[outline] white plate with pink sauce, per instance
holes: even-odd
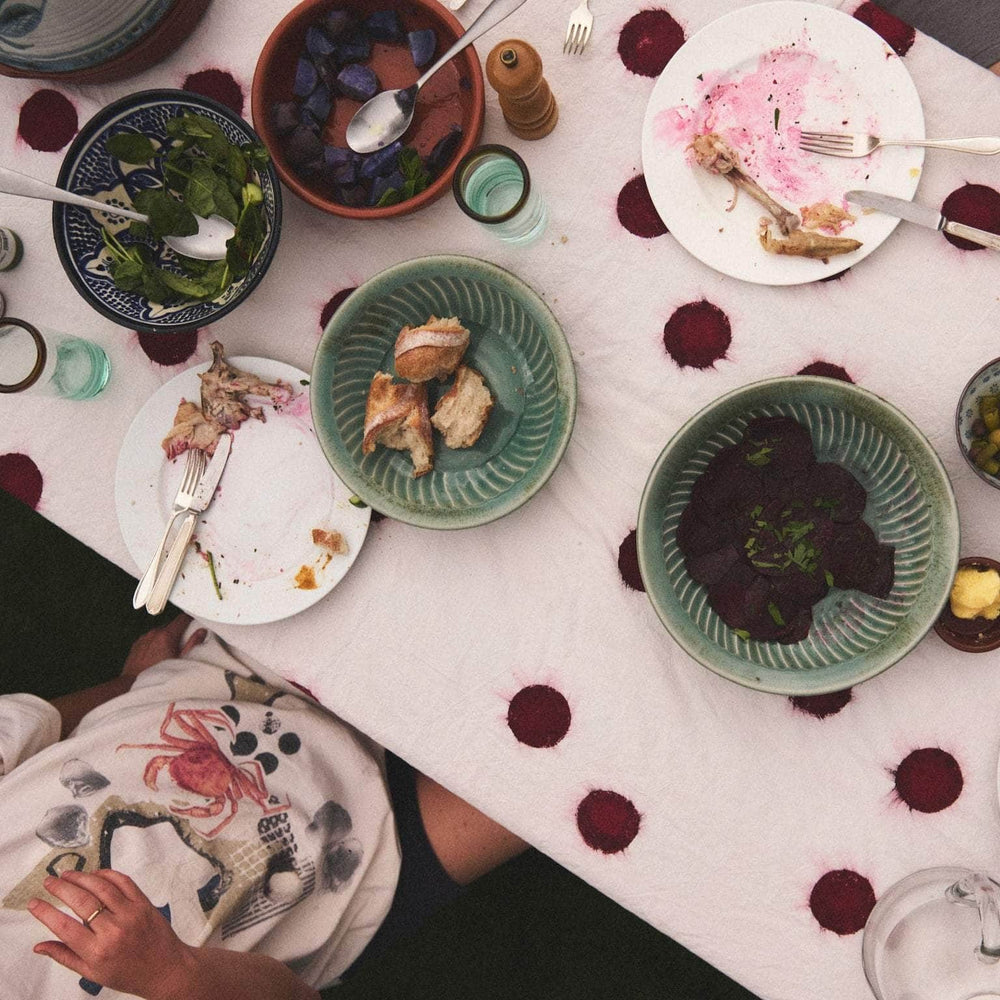
[[[880,213],[864,213],[844,202],[843,194],[850,189],[870,189],[912,200],[921,175],[924,151],[914,147],[886,147],[865,158],[849,159],[806,153],[797,148],[801,130],[868,132],[885,137],[924,138],[924,120],[919,95],[903,61],[877,33],[846,13],[817,3],[782,0],[741,8],[710,23],[686,41],[668,63],[655,84],[644,119],[642,138],[643,171],[654,204],[668,230],[696,258],[724,274],[760,284],[789,285],[823,279],[846,269],[871,253],[889,236],[899,220]],[[730,212],[734,187],[725,179],[698,166],[687,147],[695,135],[716,132],[739,153],[744,170],[778,201],[793,211],[825,201],[849,210],[857,218],[838,234],[861,241],[860,249],[824,260],[768,254],[758,242],[758,222],[767,213],[743,191]]]
[[[364,542],[371,515],[369,507],[351,504],[352,493],[332,471],[315,436],[310,413],[308,373],[272,359],[238,356],[226,359],[235,366],[272,382],[280,379],[296,392],[289,403],[276,407],[263,400],[264,422],[249,418],[234,432],[230,456],[213,502],[197,521],[195,535],[172,593],[170,602],[198,619],[221,623],[254,624],[276,621],[302,611],[331,591],[350,569]],[[207,362],[183,371],[162,386],[145,403],[130,426],[118,456],[115,489],[116,509],[125,543],[140,573],[146,568],[165,526],[185,464],[183,454],[169,461],[160,444],[171,428],[179,401],[200,399],[199,373],[208,367]],[[340,532],[347,545],[347,554],[335,554],[313,542],[313,529]]]

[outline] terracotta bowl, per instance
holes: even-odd
[[[318,26],[328,12],[340,9],[355,13],[359,19],[391,7],[397,11],[404,34],[403,42],[374,43],[367,64],[377,75],[381,89],[410,86],[424,70],[415,68],[404,33],[429,28],[435,31],[438,44],[433,58],[438,58],[466,29],[438,0],[405,0],[394,5],[383,0],[303,0],[278,23],[265,44],[256,64],[251,93],[252,117],[255,129],[268,148],[282,182],[299,197],[322,211],[353,219],[382,219],[410,213],[425,207],[447,192],[458,161],[477,144],[481,135],[485,110],[483,74],[478,56],[470,45],[433,76],[418,94],[414,121],[402,140],[425,158],[455,123],[461,128],[461,137],[446,164],[423,191],[405,201],[381,207],[343,205],[334,198],[332,185],[318,174],[310,174],[292,165],[286,154],[287,143],[279,135],[272,117],[275,105],[294,100],[293,87],[298,60],[305,51],[307,28]],[[324,144],[346,147],[345,128],[361,102],[337,94],[320,136]]]
[[[984,618],[962,619],[952,614],[949,600],[934,626],[936,634],[954,648],[967,652],[985,652],[1000,648],[1000,618],[989,620]],[[959,567],[992,568],[1000,573],[1000,562],[987,557],[973,556],[962,558],[959,562]]]

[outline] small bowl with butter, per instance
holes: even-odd
[[[934,626],[934,630],[946,643],[959,650],[969,652],[984,652],[1000,648],[1000,562],[986,557],[963,557],[959,562],[948,603]]]

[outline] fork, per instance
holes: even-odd
[[[184,471],[181,482],[174,500],[173,509],[158,547],[136,588],[133,598],[133,608],[138,609],[145,605],[151,593],[171,529],[177,517],[189,510],[194,494],[205,468],[205,453],[200,449],[191,448],[187,451]]]
[[[937,140],[882,139],[870,134],[809,131],[802,131],[798,147],[804,151],[843,157],[864,157],[881,146],[898,145],[944,149],[986,155],[1000,154],[1000,137],[983,136]]]
[[[563,52],[575,54],[581,53],[589,40],[593,24],[593,16],[589,8],[588,0],[581,0],[580,4],[571,12]]]

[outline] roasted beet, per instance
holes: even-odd
[[[685,559],[685,568],[692,579],[701,584],[708,586],[715,584],[741,559],[741,554],[735,546],[728,544],[721,548],[695,556],[690,556]]]
[[[379,89],[379,82],[375,73],[370,67],[353,63],[344,67],[338,74],[336,78],[337,89],[346,96],[357,101],[366,101],[375,96]]]
[[[682,554],[688,557],[701,555],[717,548],[728,539],[720,530],[715,518],[703,518],[696,504],[688,503],[682,513],[677,526],[677,544]]]
[[[867,492],[858,480],[846,469],[835,463],[828,462],[816,464],[809,473],[805,489],[812,498],[812,505],[818,509],[824,509],[833,522],[846,523],[856,520],[862,516],[867,500]]]
[[[745,430],[742,445],[744,458],[764,475],[786,477],[795,475],[812,465],[815,461],[811,435],[805,427],[792,418],[777,416],[755,418],[749,422]]]
[[[421,69],[428,65],[434,57],[437,44],[436,34],[432,28],[425,28],[407,33],[407,39],[413,61],[416,68]]]

